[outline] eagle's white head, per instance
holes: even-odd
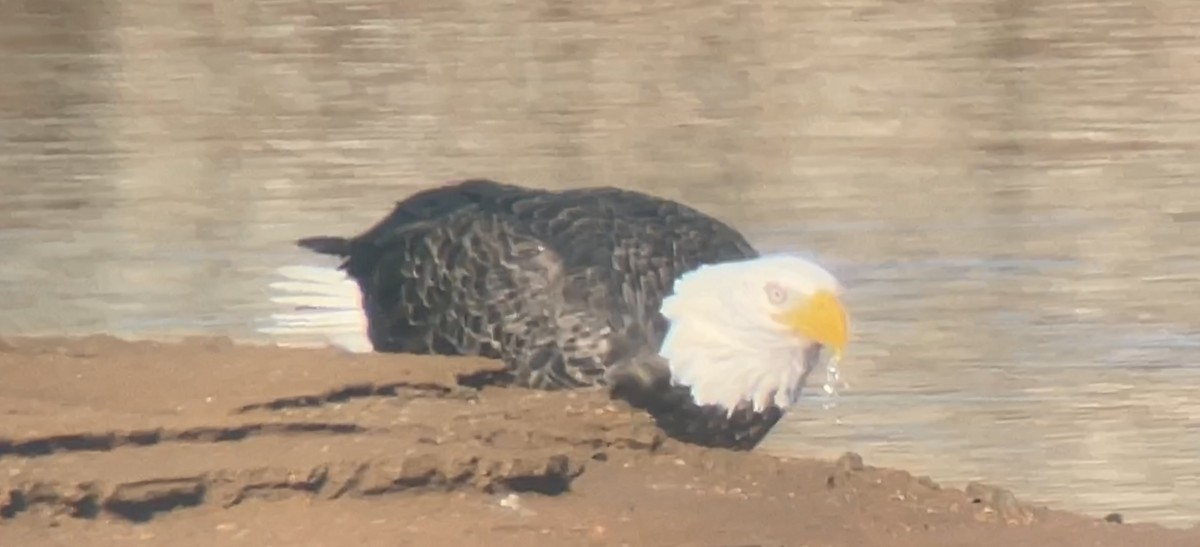
[[[840,359],[847,344],[848,320],[840,298],[842,286],[830,272],[809,260],[789,255],[772,255],[746,260],[703,266],[682,275],[674,284],[672,294],[664,300],[661,311],[671,324],[659,352],[668,362],[673,383],[689,387],[695,403],[702,405],[718,405],[731,413],[743,404],[760,412],[773,405],[785,410],[798,400],[807,369],[811,369],[828,349],[833,359]]]

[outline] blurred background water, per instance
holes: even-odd
[[[297,236],[356,232],[386,213],[392,201],[445,180],[478,175],[543,187],[619,185],[678,199],[732,222],[763,249],[808,251],[835,269],[850,286],[855,342],[841,373],[851,386],[829,412],[812,398],[772,435],[765,449],[784,454],[829,456],[856,449],[872,464],[900,466],[954,485],[975,478],[1010,486],[1021,497],[1096,514],[1121,510],[1129,519],[1183,526],[1200,520],[1200,316],[1197,312],[1200,228],[1200,4],[1190,0],[713,1],[411,0],[124,1],[0,0],[0,257],[0,334],[109,333],[140,337],[199,332],[254,339],[254,319],[272,311],[263,294],[279,264],[322,262],[290,245]]]

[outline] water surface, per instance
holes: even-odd
[[[445,180],[478,175],[550,188],[611,183],[680,199],[735,224],[763,249],[809,252],[837,271],[851,289],[854,345],[841,373],[850,385],[830,412],[811,398],[769,438],[767,450],[802,455],[860,451],[871,464],[901,466],[953,485],[975,478],[1010,485],[1020,497],[1099,514],[1121,510],[1128,518],[1185,526],[1200,519],[1200,319],[1195,310],[1200,264],[1200,149],[1200,5],[1190,0],[1125,1],[763,2],[498,2],[485,0],[181,2],[0,1],[0,136],[0,303],[0,332],[11,334],[107,332],[140,337],[199,332],[254,339],[255,320],[271,310],[263,295],[272,270],[281,264],[321,262],[290,246],[297,236],[355,232],[384,214],[392,201]]]

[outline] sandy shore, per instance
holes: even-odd
[[[375,355],[347,355],[331,350],[294,350],[238,346],[221,339],[190,340],[175,344],[129,342],[98,337],[74,340],[3,340],[0,348],[0,545],[436,545],[827,546],[1200,545],[1200,527],[1185,532],[1143,524],[1119,524],[1020,503],[1004,490],[981,485],[957,491],[898,470],[876,469],[848,455],[835,462],[700,449],[665,439],[649,420],[598,393],[545,393],[514,389],[468,387],[470,379],[497,367],[492,361]]]

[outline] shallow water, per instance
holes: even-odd
[[[1185,0],[1092,2],[958,1],[923,3],[852,0],[836,3],[672,1],[667,4],[451,1],[85,2],[0,2],[0,136],[0,303],[0,333],[106,332],[143,337],[197,331],[252,339],[255,320],[271,310],[263,297],[273,267],[321,261],[290,246],[296,236],[353,232],[375,221],[395,199],[442,180],[478,175],[548,187],[616,184],[681,199],[734,223],[764,249],[807,251],[836,269],[850,287],[853,338],[837,406],[823,411],[819,389],[769,440],[767,449],[784,453],[832,455],[855,449],[874,465],[902,466],[953,485],[975,478],[1011,486],[1019,496],[1079,510],[1184,526],[1200,519],[1200,323],[1193,297],[1200,285],[1200,188],[1194,184],[1200,161],[1200,4]]]

